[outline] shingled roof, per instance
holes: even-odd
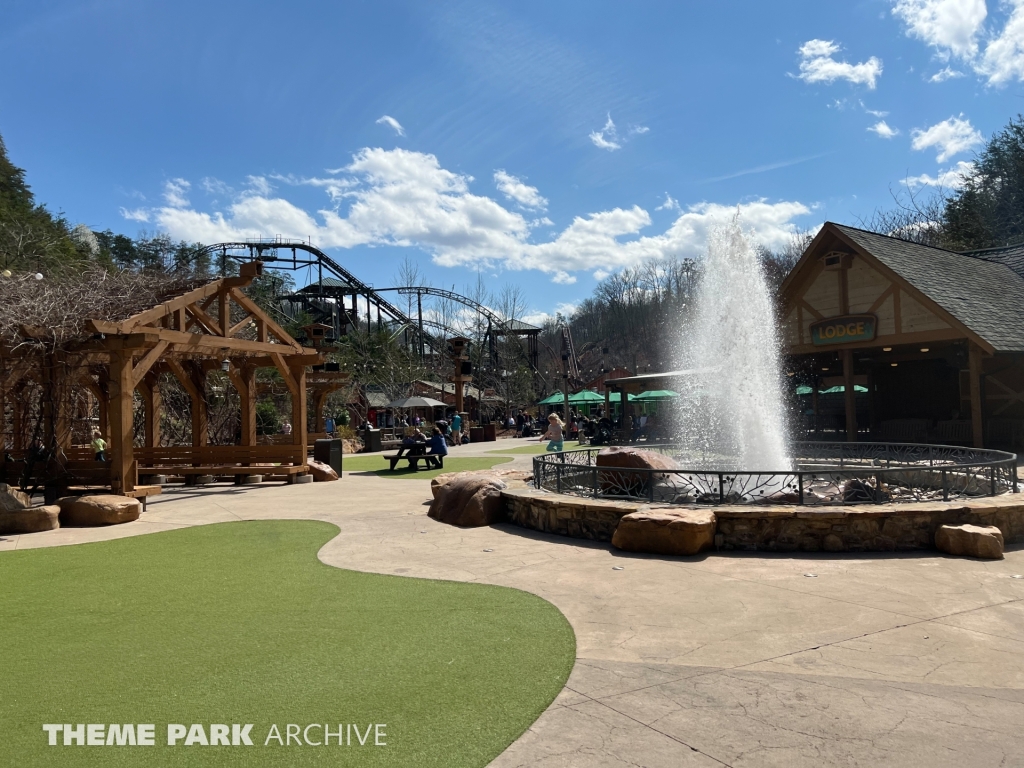
[[[1024,277],[1009,265],[1018,257],[1024,270],[1024,247],[1017,246],[1021,254],[1009,253],[1015,249],[993,249],[1007,253],[995,254],[990,252],[959,253],[902,240],[842,225],[833,225],[840,232],[942,308],[999,352],[1024,352]]]

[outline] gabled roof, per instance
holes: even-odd
[[[827,221],[815,243],[821,242],[820,237],[832,232],[859,250],[871,256],[998,352],[1024,352],[1024,278],[1006,263],[1015,257],[1012,249],[994,249],[1008,252],[1004,258],[995,258],[989,251],[984,254],[959,253],[903,240]],[[816,246],[812,243],[808,255]]]
[[[973,257],[1006,265],[1020,276],[1024,278],[1024,243],[1016,245],[965,252],[965,254]]]

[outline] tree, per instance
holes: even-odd
[[[993,136],[986,146],[976,157],[973,170],[965,178],[963,187],[947,200],[943,221],[943,237],[947,247],[957,250],[967,250],[1003,246],[1024,242],[1024,116],[1019,115]]]

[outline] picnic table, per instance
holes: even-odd
[[[428,469],[432,467],[437,468],[443,468],[443,455],[428,453],[426,443],[415,443],[414,445],[402,445],[396,454],[383,454],[384,458],[389,461],[391,471],[395,470],[398,463],[404,459],[408,461],[410,467],[415,471],[419,471],[419,462],[422,461]]]

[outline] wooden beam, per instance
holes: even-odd
[[[271,319],[266,314],[263,309],[250,299],[238,288],[232,288],[230,291],[232,298],[242,307],[254,315],[262,319],[267,330],[281,341],[281,343],[293,347],[298,350],[302,347],[286,332]]]
[[[144,332],[123,335],[118,339],[108,339],[103,343],[109,350],[128,347],[144,348],[165,339],[170,342],[180,351],[193,352],[221,351],[226,350],[247,353],[274,353],[284,355],[305,354],[315,354],[314,348],[304,348],[294,341],[290,344],[280,343],[270,343],[196,333],[190,333],[158,328],[145,327]],[[87,322],[98,332],[110,334],[119,334],[116,324],[103,321],[91,320]]]
[[[199,397],[199,394],[195,387],[190,374],[186,372],[180,361],[167,358],[166,363],[168,367],[193,401]]]
[[[197,304],[189,304],[187,310],[193,317],[207,332],[217,336],[223,336],[222,326],[215,320],[201,307]]]
[[[240,411],[240,444],[246,446],[256,445],[256,417],[257,391],[255,375],[255,368],[249,365],[237,367],[233,364],[227,374],[239,395],[241,407]]]
[[[218,294],[219,308],[219,326],[222,330],[222,335],[227,336],[232,335],[227,332],[230,324],[230,295],[226,289],[222,289]]]
[[[163,354],[171,343],[165,340],[160,340],[153,348],[148,351],[134,367],[132,373],[134,386],[138,387],[146,375],[152,367]]]
[[[298,389],[298,384],[283,356],[279,354],[271,354],[270,357],[293,397],[294,397]]]
[[[969,372],[971,407],[972,435],[974,448],[983,448],[983,407],[981,387],[982,361],[983,350],[976,344],[969,342]]]
[[[231,337],[235,336],[238,332],[251,323],[253,320],[251,313],[249,313],[240,321],[228,329],[226,336]]]
[[[137,384],[137,388],[142,395],[145,407],[144,419],[145,431],[145,442],[147,448],[155,448],[159,446],[161,438],[160,428],[162,405],[162,397],[159,384],[155,375],[147,375],[144,380]]]
[[[190,376],[195,394],[192,398],[191,404],[192,440],[193,447],[200,447],[208,445],[208,411],[205,393],[206,371],[200,366],[193,362],[189,366]]]
[[[249,285],[252,281],[252,277],[232,277],[217,280],[168,300],[148,310],[144,311],[118,323],[120,333],[129,333],[141,326],[160,321],[164,316],[176,314],[189,305],[216,294],[223,288],[242,287]],[[179,330],[183,330],[182,326],[178,325]],[[182,315],[178,314],[179,320]]]
[[[295,461],[304,465],[306,461],[307,441],[308,434],[306,377],[305,366],[295,366],[291,372],[295,385],[295,389],[292,394],[292,441],[296,449]]]

